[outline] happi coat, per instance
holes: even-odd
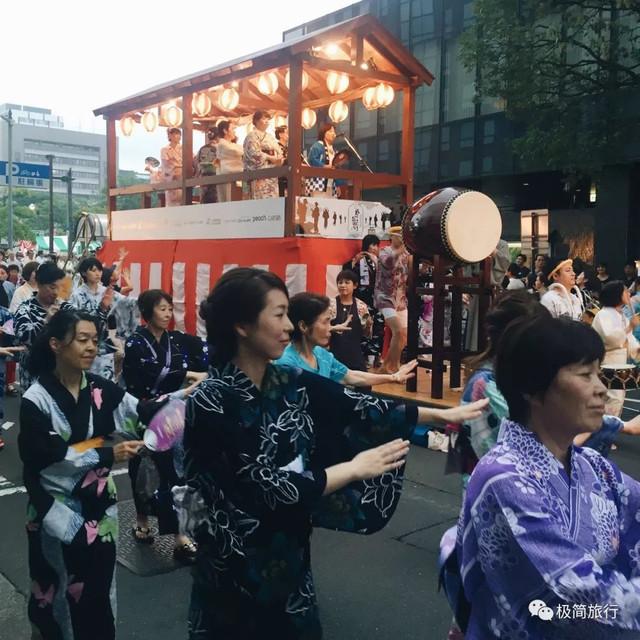
[[[174,489],[182,524],[198,543],[198,555],[193,574],[194,580],[189,617],[189,639],[237,638],[320,639],[321,633],[310,561],[310,537],[313,525],[361,533],[374,533],[390,520],[400,496],[403,476],[402,468],[372,480],[354,483],[323,498],[326,481],[325,467],[349,460],[360,451],[409,434],[417,419],[417,408],[400,406],[371,396],[360,394],[322,377],[294,368],[269,364],[260,390],[231,362],[223,367],[210,369],[211,377],[201,384],[188,401],[184,440],[186,488]]]
[[[83,375],[78,401],[52,374],[48,373],[40,376],[24,395],[20,412],[19,452],[24,466],[24,483],[28,493],[27,530],[31,592],[28,607],[30,621],[45,640],[111,640],[115,635],[116,600],[115,585],[115,564],[118,529],[116,488],[110,473],[114,460],[113,449],[91,439],[117,432],[129,439],[140,439],[143,428],[139,420],[147,422],[155,403],[139,404],[138,400],[111,382],[89,373]]]
[[[534,434],[519,424],[505,420],[496,446],[481,459],[470,480],[459,522],[456,548],[466,597],[472,607],[465,640],[496,638],[524,640],[639,638],[640,634],[640,484],[624,474],[612,463],[590,448],[571,447],[571,475]],[[540,599],[554,612],[551,621],[530,614],[529,603]]]

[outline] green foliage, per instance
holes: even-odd
[[[572,173],[594,173],[607,164],[620,160],[624,153],[623,145],[639,134],[636,114],[631,112],[631,103],[640,90],[640,3],[636,0],[476,0],[474,6],[476,21],[462,36],[461,56],[467,69],[480,70],[477,76],[477,95],[502,99],[509,117],[518,123],[519,134],[512,146],[526,168],[562,169]]]
[[[14,186],[13,191],[14,215],[14,237],[15,241],[26,240],[35,241],[36,235],[49,235],[49,191],[33,190]],[[80,212],[106,213],[107,191],[105,187],[98,196],[89,196],[72,194],[72,226],[74,226]],[[53,216],[56,235],[66,235],[68,230],[67,218],[68,214],[68,199],[66,194],[53,193]],[[5,240],[7,236],[8,210],[8,193],[6,188],[0,191],[0,239]],[[118,209],[139,209],[142,201],[139,195],[118,197]],[[118,186],[122,187],[139,184],[140,180],[133,171],[119,171]]]

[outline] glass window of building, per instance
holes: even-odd
[[[492,171],[493,169],[493,157],[491,156],[484,156],[482,159],[482,172],[484,173],[488,173]]]
[[[450,128],[447,126],[441,127],[440,146],[441,151],[450,151]]]
[[[354,130],[356,138],[363,138],[377,135],[377,110],[369,111],[365,108],[361,101],[357,101],[354,103]]]
[[[473,165],[472,160],[462,160],[459,164],[459,176],[463,177],[467,177],[472,175],[473,171]]]
[[[460,148],[468,148],[473,146],[474,140],[474,122],[463,122],[460,128],[460,142],[459,144]]]
[[[495,119],[486,119],[483,124],[483,144],[493,144],[495,141]]]
[[[474,71],[468,71],[463,65],[460,59],[460,45],[458,39],[445,41],[445,46],[444,109],[445,121],[451,121],[474,116],[475,76]]]
[[[389,158],[389,141],[386,139],[381,139],[378,144],[378,161],[387,161]]]

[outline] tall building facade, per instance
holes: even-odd
[[[106,182],[106,136],[102,135],[65,129],[63,119],[48,109],[14,104],[1,104],[0,113],[5,114],[11,111],[14,123],[12,145],[14,162],[44,165],[48,165],[47,155],[54,155],[53,165],[55,177],[64,176],[71,168],[73,179],[73,194],[98,197]],[[8,160],[8,125],[3,119],[0,123],[0,160]],[[41,181],[31,178],[18,178],[15,185],[31,189],[48,189],[48,181]],[[66,193],[67,186],[58,180],[53,180],[54,192]]]
[[[577,219],[594,229],[596,259],[609,261],[614,271],[621,270],[625,257],[640,259],[640,149],[630,150],[618,166],[604,170],[596,198],[589,177],[569,187],[561,170],[525,173],[509,145],[518,132],[513,122],[508,120],[498,99],[475,100],[475,73],[465,68],[460,57],[460,35],[474,20],[474,0],[364,0],[287,31],[282,35],[285,41],[366,13],[372,14],[416,56],[435,76],[434,85],[417,89],[415,121],[415,197],[442,186],[456,185],[481,190],[496,200],[503,217],[503,237],[510,241],[520,241],[520,211],[543,208],[556,212],[555,223],[558,237],[571,233]],[[348,133],[370,165],[380,171],[399,171],[400,154],[401,101],[396,99],[390,108],[369,112],[357,101],[349,119],[339,125],[341,131]]]

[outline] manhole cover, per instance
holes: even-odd
[[[155,535],[153,544],[139,544],[133,538],[131,531],[137,521],[133,499],[118,503],[119,525],[119,537],[117,549],[117,561],[135,574],[142,576],[152,576],[170,572],[184,567],[173,559],[174,535]],[[157,532],[157,519],[150,516],[150,527]]]

